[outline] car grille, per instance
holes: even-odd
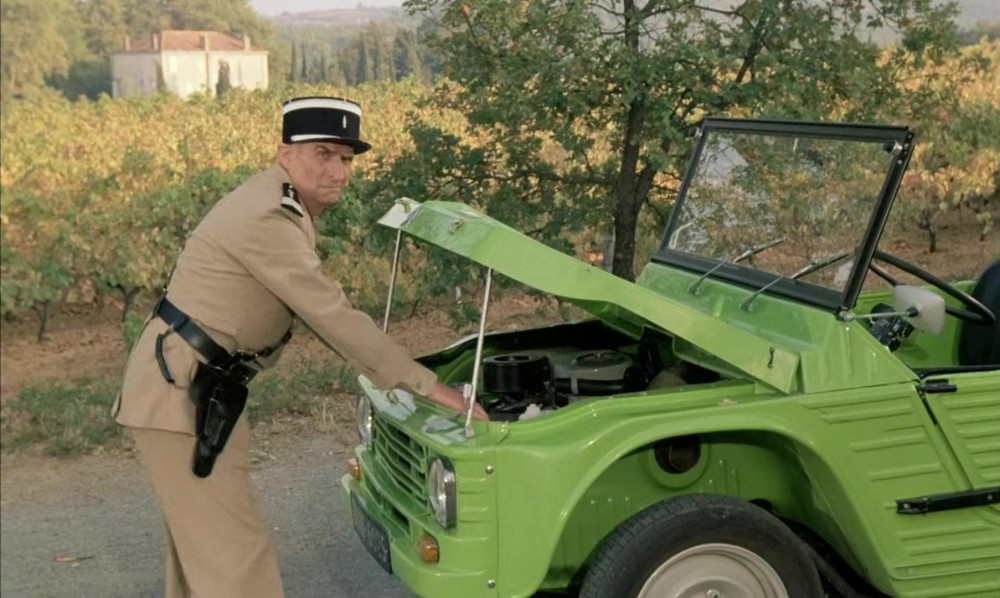
[[[427,449],[389,421],[376,414],[373,419],[373,451],[377,462],[396,486],[405,493],[414,499],[419,507],[428,506],[427,485]]]

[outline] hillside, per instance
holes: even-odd
[[[355,27],[373,23],[403,22],[414,19],[407,14],[401,5],[394,7],[369,7],[359,4],[356,8],[298,12],[284,12],[278,16],[265,16],[275,24],[290,25],[327,25],[339,27]],[[1000,21],[1000,0],[956,0],[960,12],[956,22],[961,29],[968,29],[982,21]],[[731,4],[730,0],[724,0],[719,4]]]
[[[294,13],[286,12],[276,16],[266,17],[276,25],[326,25],[338,27],[359,27],[375,23],[381,24],[400,23],[415,19],[409,16],[402,7],[388,7],[374,8],[360,6],[350,9],[335,9]]]

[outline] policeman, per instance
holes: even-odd
[[[257,174],[216,204],[193,231],[180,255],[166,291],[130,355],[119,399],[114,408],[116,421],[130,429],[161,506],[167,544],[166,597],[179,598],[266,598],[283,596],[279,569],[266,524],[256,504],[248,469],[249,433],[245,416],[229,421],[232,430],[220,451],[197,476],[192,467],[193,456],[210,442],[201,437],[209,399],[229,400],[226,391],[212,395],[214,385],[192,393],[207,372],[212,380],[230,380],[230,388],[242,389],[255,371],[274,364],[297,316],[328,346],[380,388],[401,387],[442,405],[462,410],[463,396],[438,381],[435,374],[414,361],[365,314],[353,308],[339,285],[323,276],[315,246],[314,223],[323,209],[338,202],[351,174],[354,157],[371,149],[360,137],[361,107],[341,98],[307,97],[288,100],[283,107],[283,134],[275,165]],[[236,369],[245,376],[225,378]],[[238,415],[241,403],[226,416]]]

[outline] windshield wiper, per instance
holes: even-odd
[[[738,263],[763,251],[781,243],[786,239],[782,237],[763,244],[751,247],[745,250],[732,259],[727,259],[720,262],[702,275],[689,286],[688,291],[695,295],[698,295],[703,282],[712,274],[724,265]]]
[[[852,255],[853,252],[845,250],[810,263],[786,277],[777,277],[769,283],[759,289],[745,299],[741,304],[741,308],[749,312],[756,298],[766,290],[785,278],[795,280],[802,277],[834,264]]]

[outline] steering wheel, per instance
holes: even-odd
[[[933,286],[961,302],[966,309],[946,305],[946,313],[965,321],[988,326],[993,325],[997,320],[995,314],[980,302],[970,295],[931,273],[898,257],[881,250],[876,250],[873,255],[873,259],[868,266],[873,272],[894,286],[900,286],[901,282],[881,267],[874,263],[874,258],[883,261]]]

